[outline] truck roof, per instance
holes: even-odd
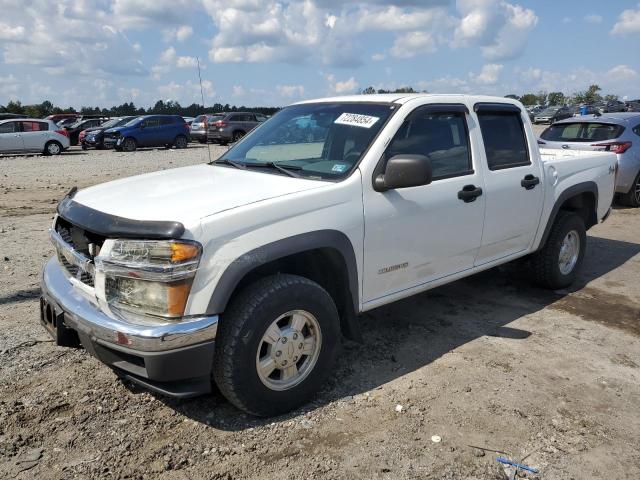
[[[506,97],[479,95],[453,94],[408,93],[390,93],[386,94],[360,94],[345,96],[340,96],[312,99],[295,103],[300,104],[326,102],[356,102],[361,103],[365,102],[370,103],[396,103],[403,104],[418,98],[431,99],[435,100],[439,98],[447,97],[448,99],[457,98],[462,102],[494,102],[514,104],[520,106],[520,102]]]

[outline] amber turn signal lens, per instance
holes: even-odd
[[[187,281],[170,284],[167,287],[167,314],[172,317],[177,317],[182,316],[185,310],[191,286],[191,280]]]
[[[171,263],[177,263],[197,258],[200,252],[200,248],[198,245],[189,243],[183,243],[171,242]]]

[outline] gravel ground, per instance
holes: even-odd
[[[56,203],[73,186],[82,187],[128,175],[203,162],[208,158],[207,148],[192,146],[186,151],[147,150],[131,154],[74,150],[60,157],[0,157],[0,476],[19,479],[44,478],[291,479],[295,478],[364,479],[501,479],[506,477],[495,456],[509,456],[540,469],[541,473],[527,478],[560,479],[608,479],[637,478],[640,473],[640,210],[616,209],[607,222],[589,231],[588,252],[578,283],[569,291],[550,292],[533,287],[516,266],[501,267],[362,315],[364,344],[346,342],[336,371],[315,402],[286,416],[256,420],[237,411],[218,393],[187,401],[169,400],[120,381],[111,371],[83,351],[54,347],[38,322],[39,269],[53,252],[46,235]],[[221,147],[210,148],[215,158]]]

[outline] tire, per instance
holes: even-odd
[[[177,136],[173,144],[177,149],[184,149],[188,147],[188,140],[185,136],[181,135],[180,135],[178,136]]]
[[[82,150],[85,151],[89,148],[87,146],[83,144],[81,147]]]
[[[44,156],[45,155],[49,156],[60,155],[63,149],[61,144],[59,142],[55,141],[50,141],[45,144],[44,152]]]
[[[126,152],[132,152],[136,150],[137,148],[137,144],[134,138],[130,137],[126,137],[123,141],[121,145],[122,150]]]
[[[198,140],[198,142],[202,144],[206,144],[208,142],[205,140]]]
[[[337,309],[330,295],[318,284],[304,277],[286,274],[262,278],[244,289],[233,301],[221,320],[217,335],[213,369],[214,380],[225,397],[238,408],[256,416],[270,416],[285,413],[309,401],[324,384],[331,371],[340,346],[340,327]],[[272,372],[267,369],[258,372],[258,363],[279,364]],[[272,330],[274,322],[280,327],[269,341],[265,340],[267,330]],[[288,379],[284,376],[285,369],[290,369],[293,363],[297,365],[292,377]],[[294,329],[294,316],[299,322],[304,320],[304,327],[298,330]],[[299,353],[296,348],[303,349],[307,342],[309,354]]]
[[[558,214],[545,244],[541,250],[534,256],[532,264],[534,277],[537,283],[549,289],[557,289],[569,287],[575,280],[583,260],[586,247],[586,230],[583,218],[572,212],[561,210]]]
[[[232,142],[234,143],[240,140],[245,134],[245,132],[241,131],[234,131],[233,134],[232,138]]]
[[[633,184],[628,193],[620,195],[620,202],[624,205],[637,208],[640,207],[640,171],[635,179]]]

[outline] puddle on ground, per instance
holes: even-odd
[[[640,337],[640,304],[634,302],[627,296],[607,292],[591,287],[586,287],[581,290],[565,297],[549,306],[550,308],[567,312],[580,317],[585,320],[594,321],[607,326],[622,330]]]

